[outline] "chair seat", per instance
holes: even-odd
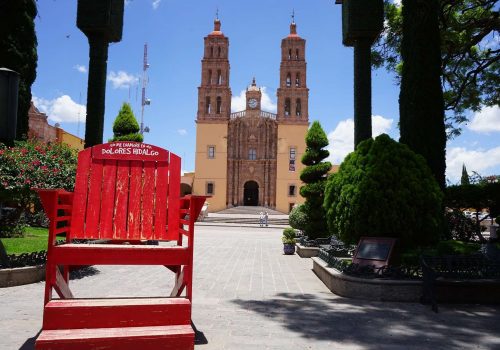
[[[189,252],[187,247],[183,247],[175,246],[171,247],[151,245],[84,244],[64,244],[53,247],[51,254],[51,262],[57,265],[167,265],[184,265],[189,263]]]

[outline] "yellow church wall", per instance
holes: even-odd
[[[211,198],[207,199],[209,212],[213,212],[222,210],[226,208],[227,178],[227,123],[202,123],[198,122],[196,130],[196,145],[195,168],[195,175],[193,185],[193,194],[200,195],[206,195],[207,185],[210,181],[214,186],[214,193]],[[209,146],[215,146],[215,155],[213,159],[209,158],[208,150]]]
[[[303,184],[300,180],[300,174],[304,166],[300,161],[306,149],[305,141],[305,137],[308,129],[308,125],[292,125],[280,124],[278,127],[278,142],[277,165],[276,196],[276,209],[281,212],[288,213],[291,205],[304,203],[304,198],[300,196],[299,190]],[[290,149],[291,147],[296,147],[295,166],[295,171],[289,171]],[[289,196],[289,185],[295,185],[295,196]]]

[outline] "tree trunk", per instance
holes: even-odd
[[[369,38],[361,38],[363,39],[358,39],[354,45],[354,139],[355,149],[360,142],[361,142],[372,137],[371,109],[371,44],[372,40]]]

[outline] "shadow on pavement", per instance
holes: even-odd
[[[73,270],[70,271],[70,280],[77,280],[81,279],[85,277],[93,276],[100,273],[98,269],[92,266],[84,266],[86,267],[81,267],[77,269]]]
[[[497,328],[500,323],[500,307],[480,305],[440,305],[441,309],[439,315],[432,312],[428,306],[412,303],[376,302],[344,298],[333,295],[329,297],[288,293],[280,293],[266,300],[252,300],[236,299],[231,301],[251,314],[256,315],[255,322],[259,322],[258,316],[263,323],[271,320],[306,339],[355,344],[365,349],[401,349],[459,348],[478,346],[478,348],[500,348],[500,339]]]
[[[18,349],[20,350],[31,350],[35,349],[35,341],[40,334],[41,332],[41,330],[39,330],[37,334],[33,337],[26,340],[24,344]]]

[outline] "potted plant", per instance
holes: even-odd
[[[284,254],[287,255],[293,255],[295,252],[295,230],[292,228],[285,228],[283,231],[282,241],[283,243]]]

